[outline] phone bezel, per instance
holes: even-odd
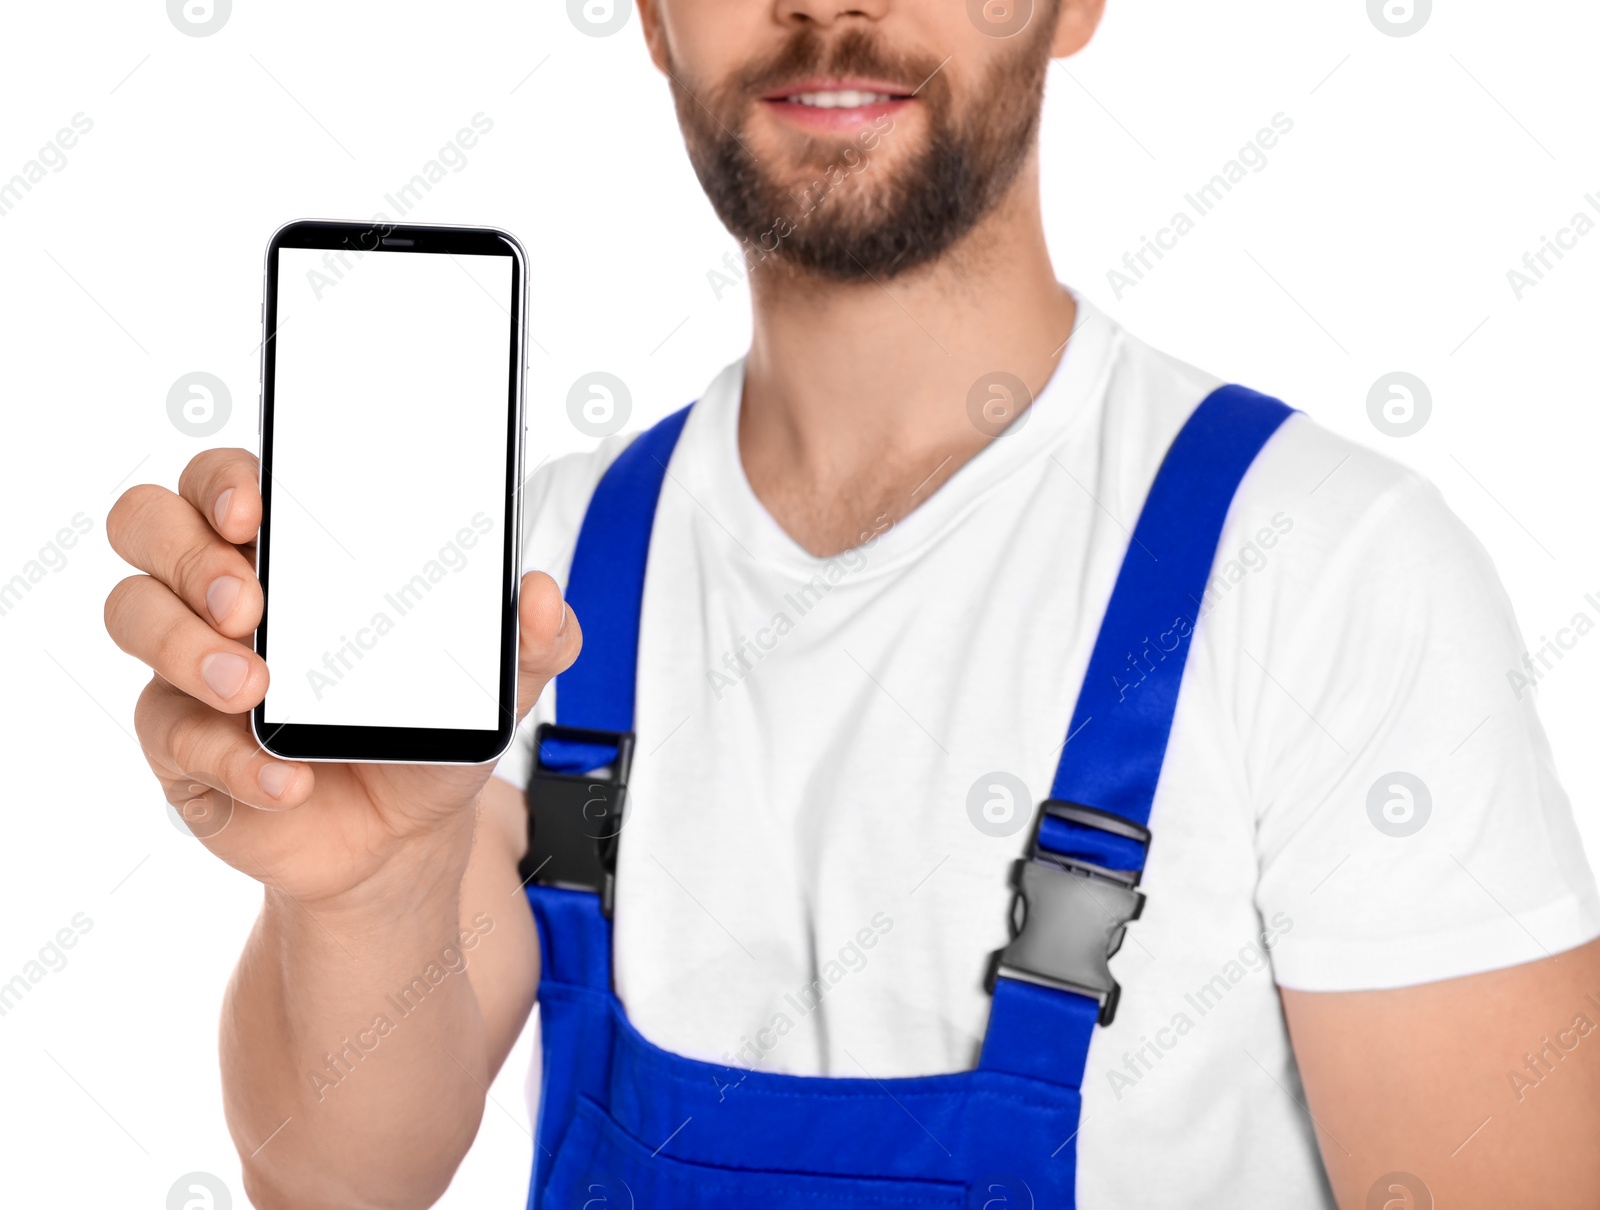
[[[275,342],[278,296],[278,250],[285,248],[323,249],[368,255],[405,255],[421,253],[510,256],[512,263],[506,468],[506,530],[502,553],[501,663],[498,690],[499,725],[493,730],[275,723],[265,721],[265,700],[251,711],[251,728],[262,749],[285,760],[360,763],[428,763],[477,764],[495,760],[508,748],[515,733],[521,519],[520,514],[524,420],[527,265],[525,249],[508,231],[490,227],[402,224],[380,219],[366,222],[296,220],[281,227],[269,238],[265,258],[258,421],[262,518],[256,549],[256,572],[263,591],[263,613],[255,634],[255,651],[267,660],[272,498],[273,425],[275,405]],[[384,245],[388,240],[410,240],[408,245]]]

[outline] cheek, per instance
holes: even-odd
[[[766,60],[783,46],[786,32],[773,18],[773,5],[748,4],[748,0],[656,0],[654,14],[646,24],[646,34],[665,57],[674,75],[698,95],[736,77],[753,63]]]

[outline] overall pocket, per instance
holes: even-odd
[[[581,1097],[544,1192],[540,1210],[851,1210],[966,1210],[968,1199],[965,1185],[939,1181],[863,1178],[779,1172],[760,1172],[675,1160],[627,1133],[594,1101]]]

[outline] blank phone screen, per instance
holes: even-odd
[[[512,256],[280,247],[278,256],[270,429],[270,519],[263,562],[267,577],[266,657],[271,678],[261,720],[267,726],[294,725],[489,730],[500,728],[507,527],[515,525],[507,484],[513,458],[514,273]]]

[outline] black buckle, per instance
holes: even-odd
[[[1028,855],[1013,865],[1012,885],[1015,891],[1010,918],[1012,941],[992,957],[985,985],[992,995],[996,978],[1002,976],[1080,994],[1099,1001],[1098,1024],[1107,1025],[1113,1021],[1121,989],[1109,971],[1108,960],[1120,949],[1127,924],[1141,914],[1146,897],[1135,889],[1141,872],[1114,870],[1040,849],[1037,839],[1047,816],[1129,838],[1148,846],[1150,831],[1133,822],[1095,809],[1051,799],[1041,805]]]
[[[523,883],[594,892],[600,896],[602,912],[607,919],[612,915],[617,847],[625,815],[626,793],[635,739],[634,733],[591,730],[544,723],[537,728],[534,740],[534,768],[526,792],[529,820],[528,850],[520,865]],[[615,749],[615,757],[607,764],[585,773],[568,774],[543,767],[542,744],[548,739],[594,744]]]

